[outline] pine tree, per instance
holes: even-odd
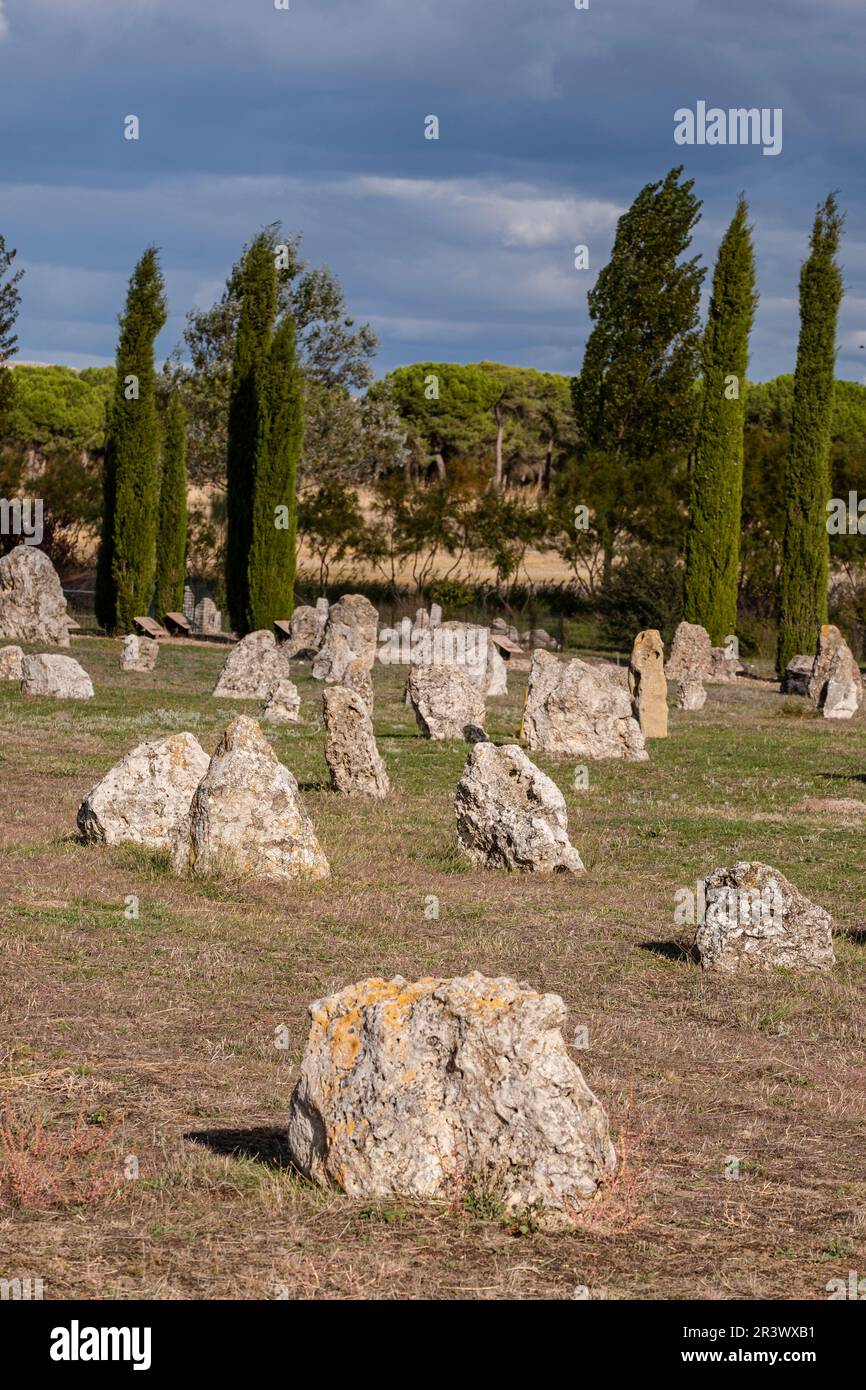
[[[249,623],[253,629],[269,628],[276,619],[290,616],[293,608],[297,521],[296,492],[297,467],[303,439],[303,379],[296,359],[295,325],[288,313],[275,332],[262,378],[262,420],[254,489],[251,548],[248,561]]]
[[[703,376],[702,405],[693,465],[684,582],[684,617],[705,627],[717,646],[736,630],[746,382],[749,337],[756,304],[754,256],[745,200],[741,195],[733,218],[720,245],[702,348]]]
[[[682,166],[672,169],[663,181],[646,185],[618,223],[612,253],[588,297],[593,328],[586,345],[580,376],[573,381],[573,396],[583,474],[598,481],[595,495],[576,498],[590,507],[603,550],[605,581],[609,580],[617,537],[651,515],[663,517],[668,541],[682,509],[677,494],[685,459],[694,442],[699,344],[698,313],[703,272],[696,257],[683,260],[701,209],[690,180],[680,181]]]
[[[277,279],[273,248],[265,234],[260,234],[250,245],[243,258],[240,274],[241,305],[233,359],[229,406],[227,455],[227,523],[225,567],[227,602],[232,627],[240,637],[251,630],[249,562],[253,538],[254,499],[259,452],[266,446],[268,432],[265,401],[265,385],[277,299]]]
[[[781,675],[794,655],[814,652],[819,628],[826,621],[829,568],[829,542],[826,507],[830,494],[829,459],[834,387],[837,316],[843,292],[841,274],[836,258],[844,219],[833,193],[817,209],[810,241],[810,254],[802,267],[800,279],[800,331],[795,372],[792,416],[785,484],[786,511],[779,584],[779,625],[776,668]]]
[[[24,273],[22,269],[9,273],[17,253],[14,249],[7,250],[4,237],[0,234],[0,422],[12,407],[14,380],[12,372],[7,370],[8,360],[17,352],[17,336],[13,331],[17,318],[20,301],[20,293],[17,287]]]
[[[146,249],[130,279],[116,360],[117,378],[110,412],[103,467],[103,520],[96,581],[96,611],[99,622],[109,633],[131,631],[134,617],[149,612],[153,594],[159,485],[158,470],[160,431],[156,397],[153,353],[155,338],[167,319],[164,286],[155,247]]]
[[[167,612],[181,610],[183,602],[187,533],[187,487],[185,414],[179,393],[175,390],[170,397],[165,422],[159,508],[155,593],[156,617],[161,621]]]

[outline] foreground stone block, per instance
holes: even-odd
[[[585,869],[577,851],[569,842],[566,803],[556,784],[535,766],[518,745],[498,747],[487,741],[473,745],[455,793],[458,846],[473,863],[484,867],[540,873],[561,872],[582,873]]]
[[[213,693],[214,697],[242,698],[266,700],[279,682],[290,679],[290,666],[284,648],[278,646],[273,631],[259,630],[247,635],[229,651]]]
[[[69,631],[72,621],[69,617],[59,577],[48,556],[41,550],[22,544],[0,559],[0,636],[26,642],[65,647],[70,645]]]
[[[326,732],[325,756],[334,790],[349,796],[385,797],[390,789],[387,771],[377,749],[372,722],[367,705],[358,693],[343,686],[336,686],[324,691],[323,701]]]
[[[43,654],[23,657],[21,690],[23,695],[48,697],[60,699],[91,699],[94,695],[93,685],[88,674],[74,658],[56,655]]]
[[[634,716],[638,721],[644,738],[667,738],[668,731],[667,683],[664,672],[664,647],[659,630],[650,629],[640,632],[635,638],[630,660],[628,682]]]
[[[154,670],[159,652],[159,644],[155,640],[142,636],[131,634],[123,638],[119,660],[120,669],[144,672]]]
[[[293,1162],[312,1182],[360,1198],[402,1197],[445,1201],[474,1188],[496,1195],[509,1215],[537,1206],[543,1224],[555,1227],[572,1223],[616,1166],[607,1117],[567,1050],[561,1031],[567,1013],[559,995],[541,994],[505,978],[489,979],[477,973],[452,979],[368,979],[312,1004],[310,1033],[289,1112],[288,1143]]]
[[[591,666],[578,658],[565,662],[540,649],[533,654],[523,725],[524,734],[529,748],[582,759],[620,758],[632,761],[648,760],[643,734],[633,714],[631,700],[623,678],[614,666]]]
[[[288,723],[299,722],[300,695],[294,682],[287,680],[280,680],[274,686],[262,709],[262,720],[273,723]]]
[[[817,650],[808,689],[808,696],[816,708],[822,709],[824,717],[830,719],[849,719],[857,711],[863,699],[863,684],[858,664],[837,627],[828,623],[820,629]]]
[[[341,684],[345,687],[355,692],[362,700],[368,711],[372,712],[374,701],[374,694],[371,673],[363,658],[355,658],[346,665]]]
[[[815,661],[814,656],[796,655],[789,663],[783,675],[781,683],[781,694],[786,695],[808,696],[810,683]]]
[[[23,666],[24,654],[22,648],[16,644],[0,648],[0,680],[8,680],[20,682],[23,676]]]
[[[707,697],[707,693],[700,678],[693,676],[678,679],[676,701],[678,709],[689,711],[698,711],[703,708]]]
[[[128,753],[88,792],[77,812],[77,829],[86,840],[111,844],[127,841],[159,850],[171,848],[173,837],[189,809],[192,797],[209,765],[209,758],[192,734],[185,732],[140,744]]]
[[[371,670],[376,660],[378,617],[377,611],[367,598],[359,594],[343,595],[329,610],[322,647],[314,659],[312,670],[313,678],[341,684],[347,665],[358,658]]]
[[[436,740],[464,739],[468,729],[483,727],[485,720],[485,699],[483,691],[469,679],[462,669],[453,665],[418,665],[410,668],[407,690],[407,699],[414,711],[419,728],[425,737]]]
[[[805,897],[778,871],[763,863],[742,861],[729,868],[719,868],[704,881],[705,908],[704,919],[698,926],[694,944],[702,967],[727,973],[783,967],[796,970],[827,970],[834,964],[831,918],[825,910]]]
[[[297,780],[279,761],[255,720],[242,716],[232,721],[216,749],[174,839],[173,872],[203,877],[221,875],[287,879],[328,877],[330,870],[299,796]]]
[[[708,675],[712,665],[712,651],[709,633],[700,625],[681,621],[675,632],[667,665],[665,671],[667,678],[671,680],[689,676],[704,678]]]

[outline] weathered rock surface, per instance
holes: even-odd
[[[633,762],[648,759],[641,729],[632,712],[632,705],[623,674],[611,666],[591,666],[578,658],[564,662],[549,653],[538,650],[533,655],[522,728],[529,748],[584,759],[622,758]]]
[[[781,694],[786,695],[793,695],[808,696],[810,683],[815,662],[815,657],[806,655],[796,655],[789,663],[783,675],[781,683]]]
[[[59,577],[48,556],[41,550],[22,544],[0,559],[0,636],[26,642],[65,647],[70,645],[69,629],[71,624]]]
[[[434,740],[461,739],[465,737],[467,728],[483,727],[485,720],[485,699],[483,691],[473,684],[461,668],[453,665],[413,665],[410,669],[407,689],[409,702],[413,708],[419,728],[424,736]]]
[[[90,676],[74,658],[49,654],[43,654],[23,657],[21,694],[29,696],[42,696],[61,699],[90,699],[95,695]]]
[[[173,865],[175,873],[208,876],[221,874],[279,879],[324,878],[331,872],[299,797],[297,780],[279,761],[255,720],[242,716],[231,722],[213,755],[174,839]]]
[[[455,807],[459,847],[473,863],[486,867],[539,873],[562,872],[583,873],[584,867],[577,851],[569,842],[567,812],[564,797],[553,781],[538,769],[517,744],[498,747],[489,742],[480,742],[473,745],[456,790]]]
[[[266,700],[278,682],[290,679],[290,666],[284,647],[278,646],[273,631],[259,630],[249,634],[232,647],[227,656],[213,693],[214,697],[243,698]]]
[[[215,604],[209,596],[204,596],[194,607],[192,615],[192,623],[195,631],[204,635],[217,635],[221,633],[222,627],[222,618],[221,611],[217,609]]]
[[[644,738],[666,738],[668,734],[667,684],[664,672],[664,649],[661,635],[658,630],[650,629],[639,632],[634,641],[629,666],[628,681],[634,716],[638,721]]]
[[[863,699],[863,683],[858,664],[837,627],[828,623],[820,629],[818,645],[808,689],[808,695],[814,705],[822,710],[826,719],[849,719],[857,711]]]
[[[341,685],[324,690],[323,701],[326,736],[325,755],[334,789],[346,795],[382,798],[388,794],[389,781],[385,765],[378,752],[368,706],[357,692]]]
[[[299,659],[312,659],[319,653],[323,643],[328,617],[329,606],[327,600],[321,600],[322,606],[301,605],[295,608],[291,620],[291,635],[284,644],[284,650],[287,657]]]
[[[358,694],[369,711],[373,710],[374,694],[370,669],[362,658],[356,658],[348,663],[343,674],[342,685]]]
[[[322,647],[313,661],[312,673],[314,678],[340,684],[346,668],[351,661],[359,658],[371,670],[376,660],[378,616],[377,610],[367,598],[359,594],[347,594],[330,607]]]
[[[697,711],[703,708],[706,701],[707,694],[702,681],[699,677],[691,675],[677,680],[677,694],[676,701],[678,709],[689,711]]]
[[[682,621],[678,626],[675,632],[667,665],[665,671],[667,678],[672,680],[691,675],[703,678],[707,676],[712,664],[712,651],[709,633],[700,625]]]
[[[496,1193],[509,1215],[536,1205],[544,1225],[559,1226],[571,1223],[616,1166],[606,1113],[568,1053],[561,1031],[567,1013],[559,995],[537,993],[508,979],[488,979],[478,973],[449,980],[368,979],[312,1004],[310,1033],[289,1113],[288,1142],[294,1164],[319,1186],[339,1189],[353,1197],[380,1198],[394,1195],[425,1200],[452,1198],[472,1188]]]
[[[726,647],[710,647],[710,664],[703,677],[706,682],[711,684],[736,683],[744,668],[737,657]]]
[[[170,849],[173,837],[189,809],[192,796],[209,766],[209,758],[192,734],[184,732],[140,744],[129,752],[88,792],[77,812],[78,830],[85,839],[110,844],[127,841],[158,849]]]
[[[16,645],[11,645],[0,648],[0,680],[9,680],[20,682],[23,675],[23,666],[24,654],[22,648]]]
[[[262,720],[273,723],[286,723],[299,722],[300,695],[294,682],[287,680],[280,680],[275,684],[262,709]]]
[[[144,672],[154,670],[159,652],[159,644],[155,640],[142,636],[131,634],[123,638],[119,660],[120,669]]]
[[[695,945],[702,967],[729,973],[778,967],[806,970],[826,970],[834,964],[831,917],[825,910],[805,897],[778,871],[763,863],[742,861],[729,868],[716,869],[704,882],[706,904],[704,919],[697,928]]]

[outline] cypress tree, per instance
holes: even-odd
[[[240,269],[241,305],[233,358],[229,405],[227,454],[227,523],[225,567],[227,602],[232,628],[241,637],[251,630],[249,562],[253,538],[254,499],[258,458],[268,439],[265,398],[265,383],[277,302],[277,275],[273,249],[265,233],[258,235],[246,251]]]
[[[841,274],[836,258],[844,220],[833,193],[817,209],[810,241],[810,255],[802,266],[800,280],[800,331],[795,372],[791,428],[785,480],[785,524],[780,571],[777,670],[782,674],[794,655],[814,652],[819,628],[826,621],[829,568],[829,542],[826,507],[830,494],[829,457],[834,388],[837,316],[842,294]]]
[[[166,612],[181,610],[183,602],[187,535],[187,487],[185,414],[179,394],[175,390],[170,397],[165,423],[159,509],[155,594],[156,617],[161,621]]]
[[[684,617],[707,628],[713,644],[720,645],[736,628],[739,569],[739,542],[742,493],[746,379],[749,337],[756,304],[754,256],[745,200],[741,194],[735,214],[719,247],[706,328],[702,344],[703,383],[702,406],[693,463],[684,583]]]
[[[303,439],[303,382],[296,356],[294,320],[286,314],[275,333],[261,380],[261,427],[254,489],[251,545],[248,564],[249,622],[253,629],[269,628],[277,618],[290,616],[293,608],[297,521],[296,494],[297,467]]]
[[[96,580],[96,614],[103,627],[110,633],[131,631],[134,617],[148,612],[152,601],[156,556],[156,533],[159,489],[158,466],[160,439],[153,355],[155,338],[167,319],[164,286],[155,247],[149,247],[138,262],[130,280],[116,359],[117,376],[109,417],[103,468],[103,519]]]

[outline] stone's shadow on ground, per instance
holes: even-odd
[[[275,1169],[297,1171],[291,1159],[286,1130],[278,1128],[258,1127],[247,1129],[215,1129],[186,1132],[183,1137],[186,1141],[205,1147],[215,1154],[225,1157],[250,1159]]]
[[[697,963],[692,946],[685,942],[674,940],[666,941],[647,941],[639,943],[640,949],[668,960],[687,963]]]

